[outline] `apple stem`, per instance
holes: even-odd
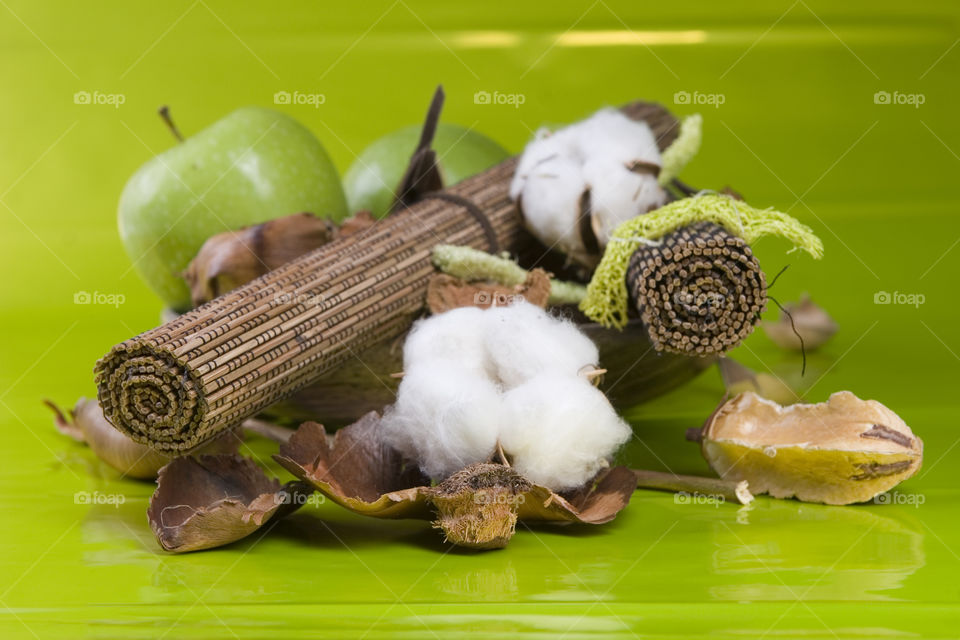
[[[170,110],[168,105],[163,105],[158,109],[158,113],[170,130],[172,134],[176,137],[178,141],[183,142],[184,138],[176,126],[170,114]]]

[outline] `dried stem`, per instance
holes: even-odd
[[[175,124],[170,114],[170,110],[168,105],[163,105],[158,109],[158,113],[174,136],[176,137],[178,141],[183,142],[184,138]]]
[[[294,432],[294,430],[263,420],[253,418],[245,420],[242,424],[242,428],[246,431],[276,442],[282,444],[287,443]]]
[[[739,482],[697,476],[679,475],[673,473],[644,470],[632,470],[637,479],[637,488],[676,492],[684,492],[696,495],[713,496],[721,496],[726,500],[745,505],[753,501],[753,497],[745,481]]]

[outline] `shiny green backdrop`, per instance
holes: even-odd
[[[0,634],[4,637],[286,637],[299,630],[313,636],[512,637],[520,631],[552,638],[612,634],[630,637],[953,637],[959,615],[957,376],[960,369],[956,284],[960,258],[956,176],[960,167],[960,126],[956,117],[960,56],[957,4],[921,1],[865,3],[858,7],[822,1],[648,3],[581,0],[535,4],[519,2],[235,2],[176,0],[159,3],[0,0],[0,425]],[[272,105],[275,91],[323,93],[323,106],[278,106],[314,130],[343,171],[368,141],[401,125],[418,121],[437,82],[447,89],[446,119],[477,128],[517,152],[538,124],[577,119],[599,106],[641,97],[662,101],[682,115],[698,110],[705,118],[704,149],[684,177],[697,186],[733,185],[756,206],[777,206],[811,225],[824,239],[827,258],[818,264],[769,239],[757,245],[759,258],[769,272],[793,264],[773,292],[783,301],[808,291],[836,317],[842,331],[812,358],[803,386],[812,402],[843,388],[881,401],[900,413],[926,443],[926,466],[885,504],[842,508],[761,499],[751,508],[682,504],[667,494],[640,492],[614,524],[594,529],[521,529],[507,550],[479,555],[448,550],[424,523],[386,523],[354,517],[329,504],[299,514],[270,532],[216,551],[173,557],[160,552],[144,520],[151,485],[124,480],[54,432],[42,396],[68,404],[93,390],[91,366],[112,344],[156,324],[160,304],[131,270],[114,227],[117,197],[129,174],[172,141],[154,111],[168,102],[187,135],[242,104]],[[629,413],[637,435],[623,459],[639,467],[706,473],[696,448],[682,441],[684,428],[700,424],[723,392],[715,370],[684,389]],[[797,381],[799,365],[758,332],[733,354],[748,365]],[[120,307],[73,304],[77,291],[123,294]],[[76,504],[75,493],[84,491],[126,495],[120,507]],[[474,104],[478,90],[524,95],[522,106]],[[123,95],[121,106],[74,104],[77,91]],[[923,305],[874,304],[878,292],[922,294]],[[683,104],[688,96],[721,96],[722,104]]]

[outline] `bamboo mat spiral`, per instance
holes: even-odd
[[[751,333],[766,305],[766,288],[765,277],[753,253],[744,240],[709,222],[698,222],[665,235],[659,246],[644,246],[633,254],[628,267],[627,280],[632,298],[648,331],[652,343],[658,349],[682,354],[701,356],[720,354],[738,344]]]

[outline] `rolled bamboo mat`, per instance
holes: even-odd
[[[698,222],[665,235],[659,245],[643,246],[634,253],[628,265],[627,280],[631,295],[652,342],[657,349],[683,354],[701,356],[720,354],[737,345],[752,332],[766,304],[766,288],[765,277],[753,253],[744,240],[709,222]]]
[[[442,192],[445,199],[430,198],[392,215],[361,234],[334,241],[161,326],[119,344],[95,364],[99,402],[108,421],[135,440],[169,453],[183,453],[290,395],[379,341],[392,338],[403,332],[423,308],[427,283],[433,272],[431,249],[443,242],[491,251],[491,235],[500,249],[518,252],[535,241],[526,232],[507,190],[517,162],[514,158]],[[676,138],[678,121],[660,105],[638,102],[623,107],[628,116],[648,121],[663,149]],[[488,224],[484,224],[463,205],[467,200],[482,211]]]

